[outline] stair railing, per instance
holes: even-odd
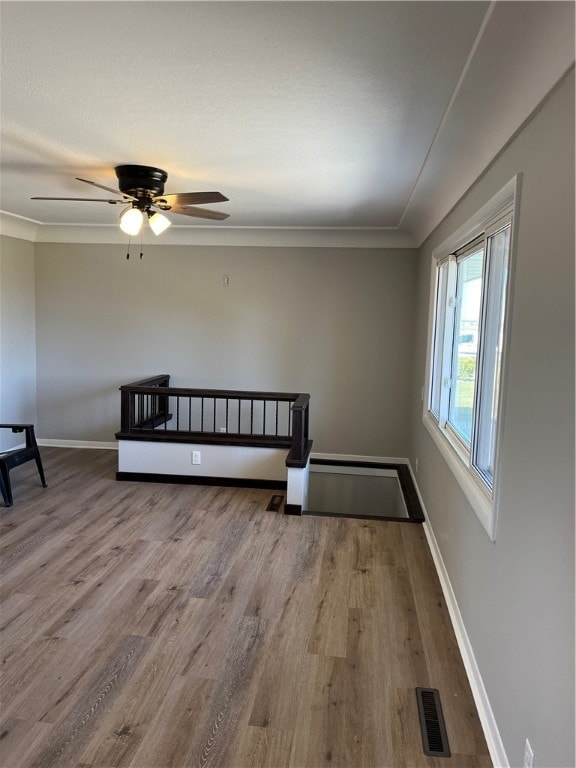
[[[286,465],[290,467],[305,467],[309,458],[312,444],[309,438],[309,394],[298,393],[184,388],[169,387],[170,375],[163,374],[121,386],[121,429],[115,436],[120,439],[209,443],[258,447],[288,448]]]

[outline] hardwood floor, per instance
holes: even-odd
[[[134,766],[138,768],[273,768],[488,767],[491,763],[422,527],[392,522],[289,516],[265,510],[273,491],[115,482],[116,452],[42,448],[48,488],[43,490],[30,463],[12,472],[15,504],[11,509],[0,508],[1,597],[0,646],[2,665],[0,755],[1,767],[65,768]],[[431,758],[423,755],[414,687],[439,688],[453,757]]]

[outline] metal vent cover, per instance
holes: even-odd
[[[273,495],[270,500],[269,504],[266,508],[266,511],[279,511],[281,506],[284,501],[284,495]]]
[[[416,688],[417,700],[424,755],[438,757],[447,757],[451,756],[439,693],[438,689],[426,688]]]

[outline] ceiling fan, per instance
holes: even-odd
[[[158,211],[164,211],[192,217],[219,220],[227,219],[229,214],[217,211],[195,207],[202,204],[223,202],[229,199],[217,191],[164,194],[164,185],[169,175],[162,169],[137,165],[120,165],[115,168],[119,190],[92,181],[76,177],[77,180],[121,196],[119,199],[51,197],[31,197],[35,200],[55,200],[101,202],[116,205],[129,205],[120,215],[120,229],[132,237],[138,234],[146,217],[153,232],[158,236],[171,224],[170,220]]]

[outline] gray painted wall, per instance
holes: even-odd
[[[422,247],[419,268],[417,339],[411,409],[413,420],[412,464],[419,457],[417,480],[452,583],[512,767],[523,765],[524,740],[528,737],[535,752],[535,766],[575,766],[574,739],[574,193],[574,74],[559,86],[539,112]],[[523,173],[513,299],[501,471],[501,503],[496,542],[492,544],[422,423],[420,389],[423,384],[432,250],[449,236],[516,174]]]
[[[119,425],[119,385],[150,375],[170,372],[174,386],[300,391],[311,393],[311,433],[316,451],[406,457],[409,438],[409,410],[416,276],[416,251],[400,250],[186,247],[146,245],[144,259],[125,259],[125,250],[119,246],[36,244],[36,283],[38,350],[38,403],[39,435],[44,438],[111,441]],[[223,287],[222,275],[230,275],[230,287]]]
[[[2,237],[0,244],[0,423],[36,422],[36,357],[34,271],[34,245],[29,242],[9,237]],[[10,431],[0,430],[0,449],[8,449],[23,442],[21,434],[13,435]]]

